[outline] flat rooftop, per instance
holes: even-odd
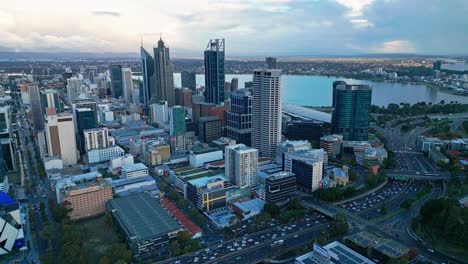
[[[146,193],[136,193],[128,196],[116,198],[108,201],[108,207],[112,212],[123,230],[127,238],[134,240],[143,240],[152,238],[158,236],[177,231],[182,229],[178,222],[162,207],[156,199],[150,197],[150,195]]]

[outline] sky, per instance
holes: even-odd
[[[67,52],[139,52],[142,33],[144,47],[150,49],[159,38],[159,34],[170,48],[172,57],[200,57],[209,39],[222,38],[226,39],[226,56],[290,56],[345,55],[381,53],[410,53],[439,55],[468,54],[468,0],[79,0],[16,0],[3,2],[0,6],[0,51]]]

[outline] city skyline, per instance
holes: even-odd
[[[438,4],[436,0],[430,1],[383,1],[374,0],[298,1],[289,0],[239,1],[190,1],[178,0],[163,4],[143,0],[137,4],[121,1],[90,3],[84,2],[70,9],[66,2],[50,0],[38,4],[28,0],[12,3],[5,3],[0,10],[0,51],[23,52],[136,52],[143,34],[144,45],[147,49],[155,44],[161,32],[170,45],[175,57],[200,57],[206,40],[212,38],[227,38],[227,56],[267,56],[347,55],[360,54],[388,53],[445,54],[468,54],[468,48],[464,44],[468,38],[459,32],[458,28],[468,25],[468,19],[463,15],[468,9],[468,3],[461,0]],[[250,43],[249,50],[244,47],[246,42]],[[286,46],[284,40],[293,41]],[[423,6],[433,6],[422,11]],[[180,6],[186,7],[181,11]]]

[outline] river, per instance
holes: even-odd
[[[418,102],[437,103],[443,100],[446,102],[455,101],[466,104],[468,104],[468,97],[450,94],[441,92],[436,89],[420,85],[398,83],[376,82],[370,81],[320,76],[282,75],[283,94],[282,97],[284,103],[312,106],[330,106],[332,102],[332,83],[336,80],[344,80],[349,83],[354,84],[367,84],[371,86],[373,90],[372,97],[372,105],[386,106],[390,103],[408,103],[413,104]],[[248,74],[226,74],[226,81],[230,81],[234,77],[238,78],[240,88],[244,87],[244,82],[252,80],[252,75]],[[180,73],[174,73],[174,82],[176,87],[181,87],[181,82]],[[204,75],[198,73],[197,78],[197,85],[204,85]]]

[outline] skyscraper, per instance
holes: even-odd
[[[253,81],[252,118],[252,147],[258,149],[260,156],[275,158],[277,146],[281,138],[281,112],[282,107],[281,102],[281,70],[273,69],[269,69],[267,70],[258,70],[254,71]]]
[[[277,62],[275,57],[267,57],[266,60],[267,68],[270,69],[276,69],[277,67]]]
[[[167,101],[170,107],[175,105],[175,96],[172,66],[170,62],[169,48],[165,46],[164,42],[161,38],[158,42],[158,46],[154,48],[154,60],[155,70],[154,74],[156,95],[156,101],[164,100]]]
[[[370,86],[366,85],[348,85],[343,82],[335,82],[333,86],[333,95],[332,130],[332,134],[343,134],[343,140],[366,141],[368,140],[368,130],[370,122],[370,110],[372,94],[372,90]]]
[[[67,80],[67,94],[69,103],[72,104],[75,100],[82,92],[82,79],[80,79],[76,77],[72,77],[68,79]]]
[[[196,73],[194,72],[182,71],[181,76],[181,81],[182,87],[187,88],[188,88],[193,92],[191,93],[196,93]]]
[[[142,63],[143,88],[142,93],[143,101],[143,105],[147,106],[153,102],[156,98],[155,97],[156,92],[155,88],[154,75],[154,60],[150,54],[141,46],[140,52]]]
[[[76,108],[75,110],[76,122],[77,126],[76,131],[77,129],[77,135],[79,146],[81,153],[84,153],[85,149],[84,130],[90,129],[96,127],[96,115],[94,110],[90,108]]]
[[[228,146],[225,149],[225,171],[227,179],[236,185],[241,188],[248,187],[253,187],[258,185],[258,177],[257,173],[258,169],[258,150],[253,148],[248,147],[243,144],[236,144],[238,145]]]
[[[170,122],[169,121],[169,113],[167,101],[161,101],[150,105],[150,111],[151,121],[154,123],[162,124]]]
[[[230,91],[233,92],[237,91],[238,89],[238,78],[232,78],[230,85]]]
[[[110,68],[111,88],[113,98],[119,99],[120,97],[124,97],[124,86],[123,81],[122,66],[120,65],[111,65]]]
[[[220,118],[216,116],[204,116],[206,117],[201,117],[199,120],[199,130],[198,137],[199,135],[199,140],[204,143],[208,143],[221,137],[222,135],[222,122]]]
[[[130,68],[124,68],[122,69],[123,85],[123,96],[126,102],[130,103],[133,102],[132,99],[133,86],[132,77],[132,73]]]
[[[251,147],[252,127],[252,96],[251,92],[245,89],[242,89],[235,92],[231,93],[231,111],[226,113],[226,136],[235,139],[237,143],[241,143]]]
[[[75,125],[73,119],[73,115],[70,113],[62,113],[56,114],[52,108],[48,108],[52,111],[48,111],[46,118],[46,127],[45,131],[46,133],[47,149],[47,153],[51,156],[60,156],[65,166],[72,165],[76,164],[78,160],[76,139],[75,136]]]
[[[185,111],[184,107],[177,105],[170,108],[170,134],[171,136],[175,136],[184,135],[186,132],[185,117]]]
[[[59,97],[59,92],[58,94],[57,90],[51,89],[45,89],[41,91],[40,92],[41,101],[41,105],[43,113],[47,112],[46,111],[46,108],[51,108],[55,109],[55,112],[58,113],[62,112],[63,108],[62,103]]]
[[[215,40],[210,40],[204,52],[205,76],[205,94],[206,102],[210,103],[219,104],[225,101],[224,95],[225,83],[225,69],[224,65],[225,53],[225,43],[224,39],[213,39]]]
[[[44,125],[43,114],[41,104],[39,88],[37,85],[38,84],[34,84],[29,86],[29,91],[31,103],[31,108],[33,119],[34,131],[36,132],[44,130]]]

